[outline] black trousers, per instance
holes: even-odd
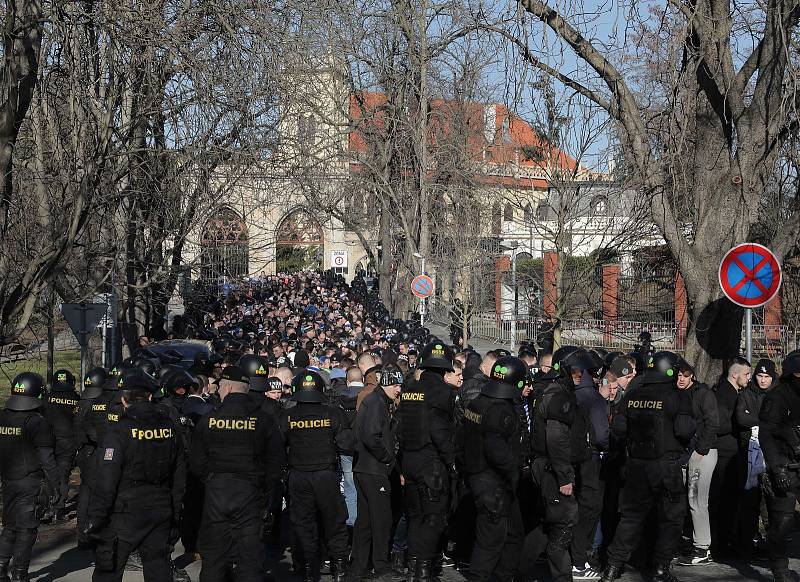
[[[172,568],[169,561],[170,555],[169,535],[173,517],[168,492],[165,492],[167,503],[160,506],[142,507],[126,507],[125,511],[113,513],[109,525],[100,534],[100,541],[96,549],[95,566],[92,578],[93,582],[121,582],[129,555],[137,549],[142,561],[144,581],[149,582],[171,582],[173,578]],[[147,501],[158,503],[164,499]]]
[[[236,582],[263,582],[265,546],[260,537],[263,510],[266,506],[266,492],[251,480],[228,474],[216,474],[207,482],[201,530],[197,547],[204,558],[200,575],[200,582],[223,582],[232,565],[236,564]]]
[[[557,479],[551,468],[547,459],[535,459],[532,465],[532,474],[535,485],[539,491],[542,515],[542,522],[539,528],[543,530],[544,535],[534,532],[529,538],[546,544],[545,549],[538,545],[534,550],[533,555],[538,557],[545,550],[550,571],[554,582],[572,581],[572,561],[569,551],[574,529],[578,522],[578,506],[575,494],[568,496],[561,494]]]
[[[74,443],[71,439],[65,439],[56,436],[56,446],[54,452],[55,461],[58,469],[59,485],[59,501],[56,507],[52,508],[58,511],[63,511],[66,504],[67,495],[69,490],[69,480],[75,460]]]
[[[343,495],[340,490],[340,478],[338,472],[329,469],[320,471],[290,471],[288,481],[290,496],[290,519],[302,550],[306,564],[317,570],[319,566],[320,554],[319,550],[320,546],[319,526],[321,525],[324,541],[331,559],[346,559],[348,555],[348,538],[346,525],[347,511]]]
[[[41,473],[35,473],[18,480],[3,479],[2,484],[3,518],[3,529],[0,535],[0,563],[8,564],[12,559],[12,568],[27,571],[30,562],[32,549],[36,539],[39,523],[36,513],[38,497],[43,477]]]
[[[187,474],[186,485],[183,502],[183,510],[181,518],[181,540],[185,550],[188,553],[195,553],[197,549],[197,542],[200,530],[202,519],[205,490],[205,486],[202,480],[198,477],[191,474]]]
[[[488,473],[469,476],[469,482],[474,496],[477,514],[474,545],[467,577],[470,581],[485,582],[491,579],[501,582],[511,582],[517,572],[524,535],[524,529],[516,496],[512,493],[510,485],[505,483],[494,474]]]
[[[788,537],[793,527],[794,521],[794,511],[796,502],[800,493],[800,479],[797,474],[793,472],[793,487],[791,491],[783,493],[773,491],[771,495],[765,495],[769,518],[769,528],[767,534],[768,549],[772,570],[784,570],[789,567],[788,556]]]
[[[740,495],[744,488],[746,473],[743,473],[741,461],[737,454],[733,453],[723,454],[722,450],[718,450],[719,454],[712,478],[709,495],[709,509],[712,541],[711,545],[712,551],[718,554],[730,551],[735,538],[738,519]]]
[[[600,459],[590,459],[576,466],[576,480],[574,493],[578,506],[578,520],[573,530],[573,536],[571,545],[572,563],[581,569],[587,561],[587,555],[593,543],[603,504],[603,487],[600,478]]]
[[[352,556],[350,571],[350,578],[355,579],[359,576],[366,576],[371,555],[375,575],[379,576],[390,572],[388,556],[392,524],[391,485],[388,477],[355,472],[354,476],[357,492],[357,518],[354,526]]]
[[[431,462],[421,459],[414,460],[404,459],[403,466],[403,475],[405,480],[404,493],[406,513],[408,524],[408,555],[422,561],[432,561],[437,552],[441,536],[447,527],[447,513],[449,509],[450,487],[449,476],[443,464],[437,461]]]
[[[87,541],[82,536],[82,532],[88,524],[89,519],[88,514],[92,494],[94,455],[96,449],[92,446],[86,445],[81,448],[77,456],[77,461],[80,471],[80,477],[79,494],[77,508],[77,528],[79,541]]]
[[[656,564],[668,564],[675,557],[687,508],[687,497],[683,482],[681,464],[676,460],[647,460],[629,459],[627,464],[626,481],[620,497],[621,518],[613,541],[608,550],[609,564],[621,565],[628,561],[630,557],[641,541],[648,518],[652,509],[657,509],[657,530],[653,557]]]

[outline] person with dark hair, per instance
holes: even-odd
[[[718,409],[718,426],[716,442],[718,457],[710,487],[709,506],[711,525],[711,552],[716,557],[727,557],[735,554],[735,550],[732,546],[738,516],[740,495],[746,478],[746,472],[742,464],[735,462],[740,448],[737,438],[736,404],[739,392],[747,387],[752,375],[751,363],[737,356],[728,366],[726,375],[713,387]]]
[[[94,488],[89,511],[89,522],[84,533],[99,540],[95,555],[95,568],[92,578],[95,582],[120,582],[130,553],[137,549],[141,558],[145,580],[172,580],[173,574],[170,558],[171,540],[177,538],[177,525],[185,483],[185,451],[177,427],[164,407],[153,402],[153,395],[159,388],[152,378],[142,373],[125,376],[121,382],[123,411],[119,420],[110,426],[99,446]]]

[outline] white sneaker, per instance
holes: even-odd
[[[573,566],[572,571],[572,575],[574,580],[599,580],[602,575],[592,567],[585,563],[583,569],[579,569]]]

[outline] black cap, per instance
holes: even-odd
[[[619,356],[612,361],[609,369],[615,376],[620,377],[626,376],[634,371],[632,366],[629,362],[627,358]]]
[[[306,351],[301,349],[296,351],[294,358],[294,366],[297,368],[307,368],[310,364],[310,359],[309,355]]]
[[[249,378],[242,369],[238,366],[228,366],[222,370],[221,380],[227,380],[235,382],[245,383],[249,384]]]
[[[771,360],[767,359],[760,359],[757,363],[753,372],[754,376],[758,374],[766,374],[770,375],[773,379],[777,378],[777,371],[775,363]]]
[[[380,372],[380,385],[384,387],[396,385],[402,385],[404,380],[402,372],[398,370],[389,370]]]
[[[73,374],[68,369],[60,369],[53,373],[53,380],[52,385],[53,391],[71,391],[75,389],[75,384],[76,380]]]

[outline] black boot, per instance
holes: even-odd
[[[601,582],[612,582],[617,579],[621,577],[622,573],[622,566],[614,564],[609,564],[606,568],[601,578]]]
[[[416,571],[418,560],[419,559],[410,555],[407,559],[405,574],[404,578],[405,582],[414,582],[414,578]]]
[[[433,575],[432,566],[431,561],[417,561],[415,573],[413,580],[415,582],[440,582],[439,578]]]
[[[10,560],[10,558],[8,559],[0,560],[0,582],[8,582],[9,578],[8,572]]]
[[[331,562],[331,572],[332,582],[346,582],[348,562],[347,558],[340,558]]]
[[[797,582],[798,578],[795,572],[786,568],[772,570],[773,578],[775,582]]]
[[[391,568],[393,573],[398,576],[404,576],[406,571],[405,553],[401,551],[393,551],[391,559]]]
[[[673,575],[670,568],[670,564],[657,564],[655,567],[654,573],[652,578],[653,582],[679,582],[677,578]]]
[[[16,565],[11,568],[10,581],[13,582],[30,582],[30,579],[28,571],[28,565],[22,565],[18,567]]]
[[[303,582],[316,582],[314,575],[314,570],[313,566],[305,565],[304,569],[304,573]]]

